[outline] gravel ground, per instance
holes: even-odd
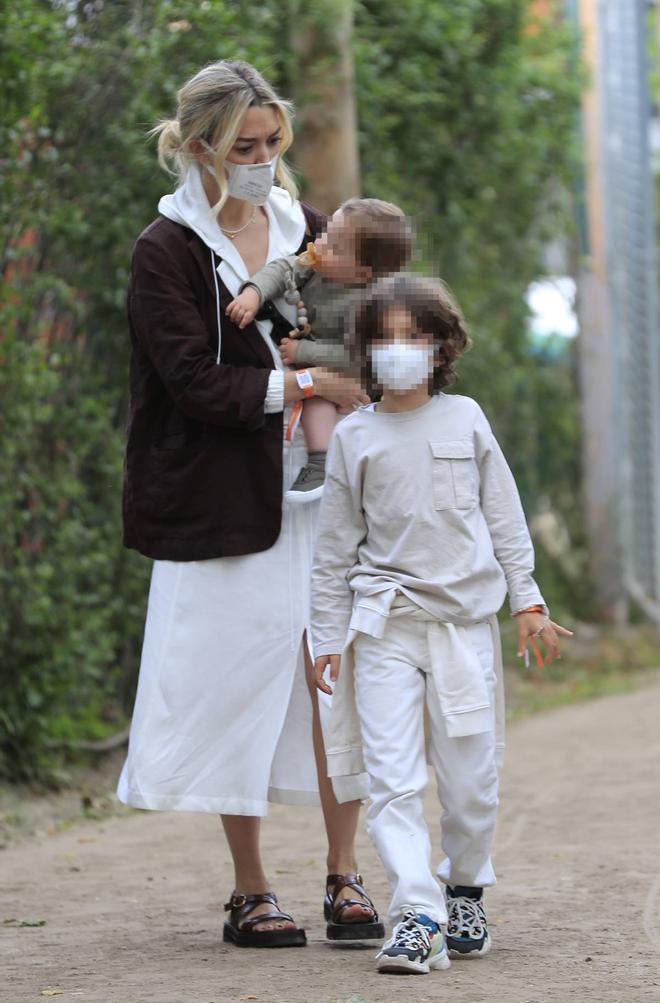
[[[449,971],[403,978],[375,974],[372,948],[347,950],[325,943],[321,910],[324,840],[319,810],[275,806],[264,828],[265,850],[272,880],[282,902],[308,930],[308,948],[283,951],[240,950],[221,943],[222,902],[230,889],[231,871],[218,820],[210,816],[137,812],[101,821],[83,821],[66,830],[8,844],[0,853],[1,955],[0,1001],[24,1003],[52,996],[63,1003],[233,1003],[244,999],[268,1003],[391,1003],[445,999],[458,1003],[591,1003],[637,1003],[660,1000],[660,684],[636,691],[536,715],[510,728],[495,859],[500,883],[486,895],[494,946],[487,959],[454,963]],[[388,893],[376,858],[363,831],[360,835],[360,863],[376,902],[385,907]],[[428,805],[435,845],[439,846],[437,813],[430,791]]]

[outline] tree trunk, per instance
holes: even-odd
[[[331,214],[341,202],[360,193],[360,187],[353,61],[351,45],[353,21],[352,0],[333,0],[320,4],[315,0],[291,0],[291,45],[294,61],[292,76],[295,102],[297,106],[297,133],[293,150],[295,166],[304,174],[304,195],[314,206]]]

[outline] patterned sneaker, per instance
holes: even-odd
[[[326,451],[314,451],[309,454],[308,462],[304,465],[290,489],[286,494],[287,500],[294,503],[306,503],[321,497],[325,478],[325,471]]]
[[[442,932],[437,924],[424,914],[415,912],[411,907],[404,907],[402,921],[395,926],[391,937],[376,956],[376,965],[378,972],[397,974],[415,973],[427,974],[433,969],[447,969],[450,964]]]
[[[446,886],[448,913],[447,940],[447,949],[455,956],[475,958],[486,955],[490,950],[491,944],[483,901],[483,891],[482,887],[457,886],[453,888]]]

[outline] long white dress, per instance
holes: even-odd
[[[139,678],[127,758],[117,787],[120,800],[134,807],[264,816],[269,801],[299,804],[318,802],[318,788],[313,753],[311,704],[304,677],[303,634],[309,622],[309,585],[319,501],[293,506],[284,502],[281,535],[270,550],[245,556],[190,562],[155,561],[153,569]],[[209,210],[197,171],[190,171],[186,184],[159,203],[161,213],[194,229],[222,259],[217,273],[233,295],[248,276],[237,249],[221,232]],[[301,209],[283,191],[274,189],[265,207],[269,218],[268,261],[296,251],[302,240],[305,224]],[[284,485],[287,490],[307,457],[301,431],[284,448]],[[283,366],[270,334],[270,321],[257,324],[270,348],[277,368]],[[365,797],[364,777],[344,792],[346,797]],[[329,711],[329,698],[324,698],[322,715]]]

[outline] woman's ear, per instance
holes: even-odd
[[[188,146],[189,152],[196,158],[201,160],[205,159],[208,160],[213,158],[209,150],[201,140],[197,139],[193,139],[189,141]]]

